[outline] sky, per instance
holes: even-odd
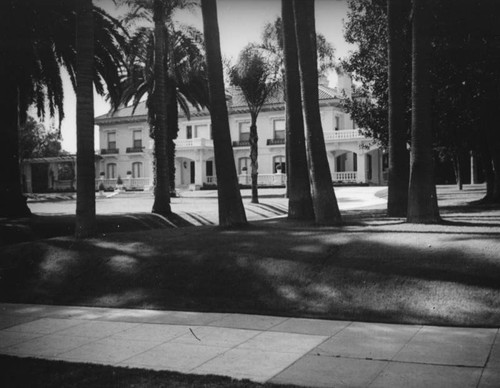
[[[244,48],[249,42],[256,42],[260,40],[263,28],[266,23],[274,21],[280,14],[281,6],[281,0],[217,0],[219,29],[222,53],[224,57],[236,59],[240,50]],[[344,58],[352,47],[345,42],[343,35],[343,22],[347,14],[347,7],[346,0],[315,0],[316,14],[316,29],[318,33],[322,33],[335,48],[335,58]],[[63,149],[72,153],[76,153],[76,99],[72,88],[66,75],[64,85],[65,96],[64,103],[65,118],[61,127]],[[203,31],[201,12],[200,8],[191,11],[178,13],[176,17],[180,22],[192,25]],[[94,0],[95,4],[104,9],[113,16],[118,17],[123,13],[123,8],[117,7],[112,0]],[[94,93],[94,109],[95,117],[107,113],[110,107],[106,100]],[[98,138],[96,130],[96,149],[99,148]],[[51,121],[47,121],[46,125],[55,124]]]

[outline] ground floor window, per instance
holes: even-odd
[[[249,173],[251,165],[251,162],[249,157],[242,157],[244,158],[240,158],[238,162],[238,170],[239,174],[242,174]]]
[[[273,158],[273,172],[277,174],[279,169],[281,173],[285,174],[286,172],[286,163],[285,156],[277,156]]]
[[[213,165],[213,161],[209,160],[211,161],[206,161],[206,175],[209,176],[214,176]]]
[[[132,177],[134,178],[138,178],[142,177],[142,162],[135,162],[133,163],[132,164]]]
[[[106,175],[107,179],[115,179],[116,177],[116,164],[114,163],[108,163],[106,167]]]

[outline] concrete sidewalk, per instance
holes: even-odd
[[[0,354],[19,356],[176,371],[193,374],[215,374],[248,379],[255,381],[323,387],[481,387],[500,387],[500,337],[498,328],[482,329],[380,324],[235,314],[162,311],[13,304],[0,304]]]

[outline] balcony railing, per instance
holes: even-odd
[[[177,148],[184,148],[209,147],[209,148],[213,147],[213,141],[212,139],[200,138],[194,138],[190,139],[178,139],[174,140],[175,143]]]
[[[325,141],[336,141],[343,140],[360,139],[364,138],[359,129],[349,129],[351,130],[346,130],[330,131],[324,132],[324,135]]]
[[[119,153],[119,149],[117,148],[113,148],[109,149],[101,149],[101,155],[113,154],[117,154]]]
[[[250,144],[249,140],[240,140],[236,141],[233,141],[232,143],[233,147],[246,147],[250,146]]]
[[[333,172],[332,175],[332,181],[335,182],[356,182],[357,180],[357,172],[355,171],[346,171],[344,172]]]
[[[285,138],[276,138],[272,139],[267,139],[267,144],[268,146],[273,145],[281,145],[285,144]]]
[[[144,147],[142,146],[140,147],[127,147],[126,149],[126,153],[142,153],[144,151]]]
[[[276,173],[278,174],[258,174],[257,181],[258,186],[282,186],[286,184],[286,174]],[[239,184],[246,185],[251,185],[251,174],[240,174],[238,177]]]

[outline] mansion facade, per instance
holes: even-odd
[[[101,148],[100,153],[101,158],[97,165],[99,179],[95,184],[103,183],[105,187],[114,187],[118,179],[122,180],[125,186],[131,188],[150,188],[153,183],[153,141],[150,137],[145,103],[140,103],[134,113],[132,107],[126,107],[96,118],[95,124],[99,126],[99,132]],[[319,97],[321,117],[326,149],[333,182],[351,183],[386,184],[387,166],[386,157],[371,139],[365,138],[355,126],[352,119],[341,108],[341,95],[345,88],[329,88],[325,82],[319,82]],[[217,184],[212,134],[210,114],[207,110],[197,111],[192,110],[189,121],[184,114],[180,113],[178,137],[175,141],[176,149],[175,159],[176,187],[182,189],[196,189]],[[259,185],[266,186],[284,185],[286,181],[285,120],[285,105],[282,95],[273,98],[264,105],[258,117],[257,124],[259,154],[258,158],[259,172],[258,179]],[[250,115],[245,101],[240,91],[232,88],[227,97],[230,129],[236,170],[241,184],[250,184],[250,149],[249,145]]]
[[[153,141],[150,137],[145,103],[141,102],[134,111],[132,107],[125,107],[96,118],[94,123],[99,126],[100,149],[96,156],[96,188],[114,189],[121,184],[127,189],[147,190],[153,187]],[[319,84],[318,89],[321,117],[327,155],[333,183],[354,183],[380,185],[387,184],[387,156],[371,139],[364,137],[348,114],[342,110],[341,101],[343,94],[350,94],[350,81],[339,76],[340,81],[336,88],[330,88],[325,80]],[[205,187],[215,187],[217,182],[212,135],[213,128],[208,110],[197,111],[193,109],[189,119],[180,111],[178,137],[175,141],[175,170],[176,188],[196,190]],[[286,184],[285,107],[283,95],[272,97],[263,107],[257,119],[258,145],[258,163],[259,169],[258,182],[260,186],[282,186]],[[250,171],[250,149],[249,145],[250,115],[245,101],[239,89],[228,90],[227,99],[230,128],[235,164],[240,185],[251,184]],[[40,191],[40,187],[55,191],[59,188],[74,189],[74,157],[33,159],[22,164],[26,192]]]

